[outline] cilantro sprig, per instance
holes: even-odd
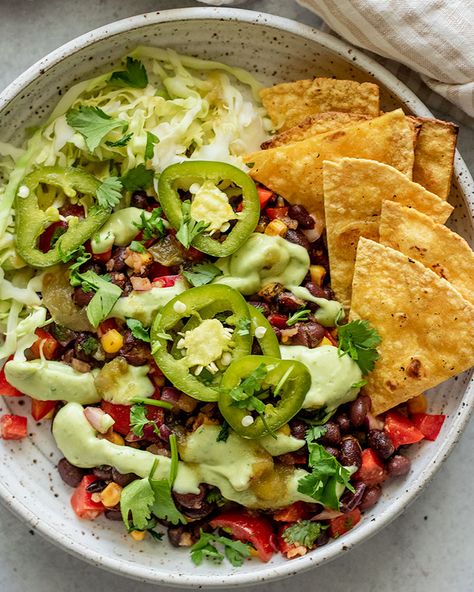
[[[122,198],[122,194],[121,192],[123,187],[119,178],[111,176],[105,179],[99,186],[96,192],[96,196],[98,201],[99,206],[105,209],[109,208],[113,208],[118,205],[118,204]]]
[[[323,526],[320,522],[308,520],[300,520],[284,530],[282,537],[287,544],[300,545],[307,547],[305,548],[311,549],[320,535],[329,526]]]
[[[133,135],[132,131],[131,133],[127,133],[122,135],[119,139],[115,141],[108,140],[104,143],[109,147],[125,147],[133,136]]]
[[[182,202],[182,221],[179,229],[176,234],[176,237],[187,250],[190,246],[195,238],[206,231],[209,226],[209,223],[194,220],[191,216],[191,202],[188,200]]]
[[[120,128],[124,131],[128,128],[128,124],[121,120],[111,117],[98,107],[86,106],[81,106],[77,108],[69,110],[66,114],[66,120],[69,126],[84,137],[87,148],[92,152],[97,148],[107,134],[113,130]]]
[[[222,271],[218,267],[211,263],[203,263],[199,264],[195,264],[188,270],[183,271],[184,276],[192,286],[196,287],[208,284],[213,281],[217,277],[222,275]]]
[[[134,225],[143,233],[143,240],[148,240],[162,237],[166,234],[166,230],[162,216],[161,218],[162,212],[161,208],[154,208],[149,217],[143,212],[141,213],[139,222],[135,222]]]
[[[109,80],[109,83],[120,87],[129,87],[143,89],[148,85],[148,78],[146,70],[144,66],[140,61],[130,57],[127,57],[126,64],[126,69],[122,71],[117,71],[112,74]]]
[[[150,333],[149,329],[144,326],[138,319],[129,318],[125,321],[132,334],[135,338],[148,343],[150,342]]]
[[[301,321],[307,321],[311,312],[309,309],[302,309],[292,314],[288,319],[286,323],[288,327],[290,327]]]
[[[154,148],[155,144],[159,142],[159,138],[154,134],[151,132],[147,131],[147,138],[144,157],[146,161],[147,160],[152,159],[154,154]]]
[[[145,164],[141,164],[131,169],[120,179],[124,189],[128,191],[134,191],[151,187],[153,185],[154,171],[146,168]]]
[[[370,325],[367,320],[356,320],[349,323],[337,327],[339,342],[338,350],[340,355],[347,354],[356,362],[364,375],[373,370],[376,361],[380,356],[376,348],[380,344],[381,338],[376,329]]]
[[[240,541],[236,541],[224,536],[219,536],[201,531],[200,539],[191,547],[191,559],[196,565],[200,565],[204,559],[208,559],[217,563],[222,563],[225,557],[234,567],[240,567],[245,559],[250,556],[251,546]],[[218,549],[216,545],[223,545],[223,553]]]

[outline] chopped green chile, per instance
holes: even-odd
[[[36,170],[25,177],[20,185],[20,190],[24,188],[25,197],[17,195],[15,202],[16,247],[22,258],[30,265],[37,268],[49,267],[60,262],[63,255],[73,252],[103,226],[110,215],[110,210],[96,206],[88,214],[86,218],[69,227],[57,240],[53,248],[44,253],[38,249],[37,244],[39,237],[48,227],[52,221],[45,210],[41,209],[38,198],[35,192],[40,184],[46,184],[62,189],[67,197],[72,197],[78,192],[85,195],[95,195],[101,182],[85,171],[72,167],[63,168],[54,166],[48,166]]]
[[[182,201],[179,194],[179,190],[188,191],[193,184],[212,183],[217,190],[217,185],[223,181],[229,181],[242,191],[242,212],[235,213],[228,220],[236,221],[222,242],[214,238],[208,233],[198,234],[191,244],[197,249],[212,256],[223,257],[234,253],[249,237],[257,225],[260,213],[260,206],[257,191],[253,180],[245,173],[239,169],[226,163],[206,161],[189,161],[169,166],[160,174],[158,188],[160,203],[170,223],[178,231],[183,221],[182,208]],[[211,211],[210,215],[215,216],[217,212]]]
[[[259,310],[250,304],[248,305],[251,321],[250,330],[251,328],[251,334],[258,344],[263,355],[270,356],[277,358],[281,358],[280,347],[278,339],[269,322]]]
[[[242,437],[251,439],[258,438],[273,433],[288,422],[300,411],[311,382],[311,377],[305,365],[296,361],[283,360],[268,356],[251,356],[243,357],[230,365],[223,376],[218,404],[220,412],[234,431]],[[234,405],[234,400],[230,394],[231,390],[236,387],[262,364],[266,367],[267,373],[262,383],[263,390],[268,390],[266,399],[261,399],[265,404],[265,422],[260,415],[253,417],[252,423],[245,421],[251,413],[246,409],[240,408]]]

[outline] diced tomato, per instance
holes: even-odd
[[[8,383],[5,374],[5,363],[0,372],[0,396],[17,397],[23,395],[20,391]],[[7,362],[11,360],[13,356],[11,356],[7,361]]]
[[[400,446],[415,443],[423,439],[424,435],[409,419],[397,411],[393,410],[386,413],[385,420],[384,430],[390,437],[396,449]]]
[[[296,522],[300,520],[310,518],[311,514],[313,513],[311,507],[306,503],[301,501],[297,501],[289,506],[277,511],[273,516],[273,520],[281,522]]]
[[[117,330],[118,328],[117,322],[114,318],[110,318],[100,323],[97,332],[99,338],[106,334],[109,331],[114,329]]]
[[[37,328],[35,332],[38,338],[33,344],[30,349],[32,354],[35,358],[41,358],[41,350],[44,357],[48,360],[54,360],[56,352],[60,344],[50,333],[41,328]]]
[[[60,236],[65,233],[68,227],[67,222],[63,221],[58,221],[53,223],[43,232],[39,238],[38,244],[39,250],[46,254],[49,251]]]
[[[32,399],[31,404],[31,414],[33,418],[37,421],[44,419],[50,419],[52,416],[57,405],[57,401],[43,401]]]
[[[361,518],[361,511],[357,508],[336,518],[333,518],[330,522],[329,529],[329,533],[332,538],[337,538],[341,536],[350,530],[360,522]]]
[[[267,208],[266,210],[266,214],[270,220],[279,219],[280,219],[284,218],[288,216],[288,207],[279,207],[275,208]]]
[[[27,436],[27,418],[24,416],[5,414],[0,419],[0,435],[3,439],[14,440],[18,440],[23,438]]]
[[[288,542],[284,539],[283,534],[292,524],[284,524],[279,530],[277,539],[279,551],[289,559],[290,559],[305,555],[309,549],[306,546]]]
[[[325,330],[324,336],[331,342],[333,346],[337,347],[337,342],[329,330]]]
[[[160,278],[163,276],[168,276],[169,274],[169,267],[163,265],[158,262],[154,262],[151,266],[149,271],[148,276],[152,278]]]
[[[411,416],[412,423],[423,435],[427,440],[434,441],[437,437],[447,416],[441,414],[437,415],[436,414],[416,413]]]
[[[178,281],[182,276],[178,274],[179,275],[171,275],[154,278],[152,282],[153,283],[153,287],[163,287],[161,288],[171,287],[175,285],[176,281]]]
[[[200,262],[204,260],[206,256],[206,254],[191,246],[186,252],[186,257],[194,262]]]
[[[382,462],[374,450],[368,448],[362,451],[362,463],[359,469],[352,477],[354,481],[362,481],[368,486],[374,486],[383,482],[386,478],[386,471]]]
[[[124,405],[114,404],[104,400],[101,403],[101,407],[104,412],[108,414],[113,418],[115,422],[113,426],[113,430],[123,435],[127,435],[130,430],[130,405]]]
[[[112,249],[109,249],[109,250],[103,253],[92,253],[92,258],[94,261],[105,262],[109,261],[112,255]]]
[[[280,329],[284,329],[287,328],[287,323],[288,317],[284,315],[279,314],[275,313],[277,314],[272,314],[268,316],[268,320],[270,324]]]
[[[270,560],[277,548],[275,535],[270,521],[261,516],[256,516],[246,513],[235,511],[229,511],[221,514],[209,522],[212,528],[222,528],[228,530],[234,538],[241,541],[250,543],[256,550],[261,561],[266,562]]]
[[[261,210],[264,209],[268,202],[273,198],[274,194],[272,191],[263,187],[259,186],[257,189],[260,205]]]
[[[93,494],[87,491],[87,487],[99,479],[94,475],[85,475],[71,497],[71,505],[74,511],[79,518],[89,520],[93,520],[106,510],[106,507],[100,502],[95,502],[92,498]]]

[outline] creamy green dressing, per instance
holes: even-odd
[[[174,488],[179,493],[198,493],[200,483],[207,483],[218,488],[224,497],[248,507],[256,508],[283,507],[299,500],[312,502],[313,500],[297,491],[298,481],[308,473],[304,470],[287,467],[274,471],[272,458],[258,442],[243,439],[234,433],[230,434],[227,442],[216,442],[220,426],[202,425],[181,444],[180,451],[183,461],[179,462]],[[90,468],[103,464],[114,466],[121,473],[133,472],[142,477],[148,476],[155,460],[159,459],[156,478],[168,478],[171,460],[163,456],[156,456],[149,452],[115,444],[97,437],[96,432],[85,418],[82,406],[75,403],[69,403],[58,412],[53,423],[53,434],[59,449],[70,462],[79,467]]]
[[[298,298],[315,303],[320,307],[314,314],[317,321],[322,325],[328,327],[334,327],[336,324],[336,320],[340,320],[344,318],[343,305],[337,301],[316,297],[311,294],[308,289],[302,286],[289,286],[289,290]]]
[[[9,383],[23,393],[28,395],[37,400],[61,400],[79,403],[85,405],[99,402],[101,398],[95,386],[95,378],[98,371],[84,373],[78,372],[68,365],[62,362],[42,360],[23,361],[11,360],[5,366],[5,375]]]
[[[162,288],[156,287],[146,291],[132,291],[130,295],[125,297],[119,298],[107,318],[119,318],[123,320],[130,318],[138,319],[144,326],[150,326],[156,313],[168,302],[173,298],[187,289],[186,283],[182,280],[178,280],[173,286]]]
[[[139,208],[133,207],[128,207],[113,213],[105,224],[91,240],[91,246],[93,253],[99,254],[104,253],[111,249],[114,244],[120,246],[127,246],[140,232],[138,226],[140,224],[142,214],[147,220],[151,215],[151,213]]]
[[[311,349],[304,346],[288,346],[280,345],[282,359],[295,360],[299,361],[306,365],[311,375],[311,385],[303,404],[303,409],[313,409],[325,407],[328,412],[335,410],[341,404],[354,400],[360,389],[351,387],[362,379],[362,373],[356,362],[346,354],[340,356],[336,347],[327,345]]]
[[[302,282],[308,271],[310,263],[308,252],[304,247],[289,242],[278,236],[272,236],[259,233],[254,233],[237,251],[228,257],[218,259],[216,264],[222,271],[224,275],[213,281],[228,285],[246,295],[250,295],[259,291],[264,285],[272,283],[280,283],[286,286],[296,286]]]

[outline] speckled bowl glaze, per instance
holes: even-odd
[[[378,82],[383,89],[383,110],[401,106],[408,112],[430,117],[430,112],[406,87],[383,68],[348,45],[319,31],[286,19],[250,11],[204,7],[152,13],[120,21],[87,34],[65,45],[37,63],[6,89],[0,97],[0,138],[5,141],[22,142],[23,129],[44,120],[64,90],[77,81],[108,70],[125,53],[140,44],[158,45],[205,58],[215,59],[251,70],[265,84],[323,75]],[[383,528],[413,501],[449,453],[467,421],[474,402],[474,390],[469,371],[430,392],[431,411],[446,413],[448,417],[437,443],[424,443],[411,449],[412,470],[408,477],[387,484],[380,502],[355,529],[342,538],[291,562],[276,556],[268,565],[252,561],[236,569],[227,564],[194,566],[187,551],[174,549],[165,542],[159,545],[151,541],[138,544],[125,535],[121,524],[103,520],[88,522],[77,520],[69,505],[71,490],[61,482],[55,466],[60,456],[51,437],[49,422],[34,424],[30,418],[30,438],[20,442],[0,441],[1,474],[0,498],[30,525],[62,548],[93,564],[139,580],[191,588],[246,585],[286,577],[330,561]],[[449,223],[451,227],[468,239],[474,234],[472,221],[473,189],[472,180],[461,158],[457,154],[455,179],[450,200],[456,207]],[[0,401],[1,410],[28,414],[27,403],[16,399]]]

